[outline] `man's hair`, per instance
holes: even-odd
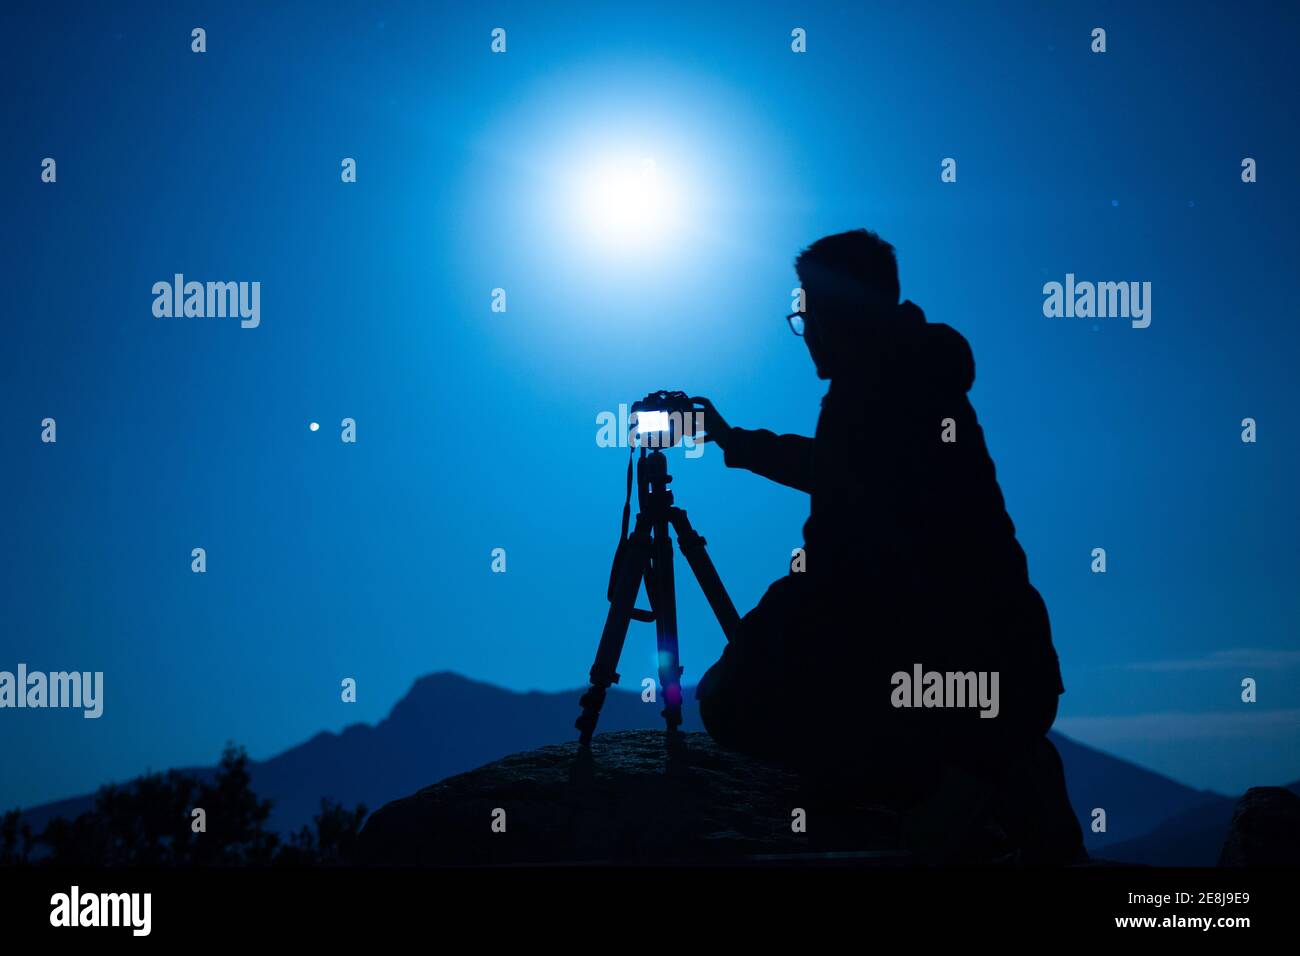
[[[813,290],[816,300],[837,311],[846,310],[855,311],[883,305],[896,305],[899,300],[900,288],[894,247],[875,233],[863,228],[822,237],[800,253],[795,262],[795,268],[804,291]]]

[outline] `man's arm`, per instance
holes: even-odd
[[[766,429],[753,430],[731,427],[728,432],[723,446],[725,463],[729,467],[743,468],[784,485],[808,493],[812,491],[812,467],[814,439],[792,434],[778,435]]]
[[[769,479],[807,493],[812,492],[813,453],[814,439],[796,435],[777,435],[771,431],[742,429],[730,426],[709,399],[697,396],[689,399],[697,408],[697,419],[703,427],[704,434],[695,433],[696,441],[712,441],[722,449],[726,466],[744,468]]]

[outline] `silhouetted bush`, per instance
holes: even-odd
[[[350,811],[325,799],[311,829],[305,825],[286,842],[265,827],[273,804],[253,793],[245,750],[227,745],[214,778],[207,782],[178,771],[146,775],[121,786],[109,785],[98,790],[93,808],[72,819],[55,818],[35,837],[15,809],[0,818],[0,865],[31,863],[64,866],[193,866],[338,865],[352,862],[358,832],[367,813],[363,805]],[[193,809],[202,808],[206,815],[204,832],[193,832]]]

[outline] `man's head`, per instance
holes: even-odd
[[[873,325],[888,320],[899,300],[900,290],[894,247],[869,230],[859,229],[828,236],[818,240],[798,255],[795,265],[805,300],[805,341],[821,378],[830,378],[834,371],[834,358],[854,354],[853,344],[869,339]]]

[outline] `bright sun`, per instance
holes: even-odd
[[[644,157],[637,159],[613,160],[599,164],[585,176],[581,187],[584,218],[598,243],[622,247],[643,247],[661,240],[672,232],[677,217],[676,196],[654,158]]]

